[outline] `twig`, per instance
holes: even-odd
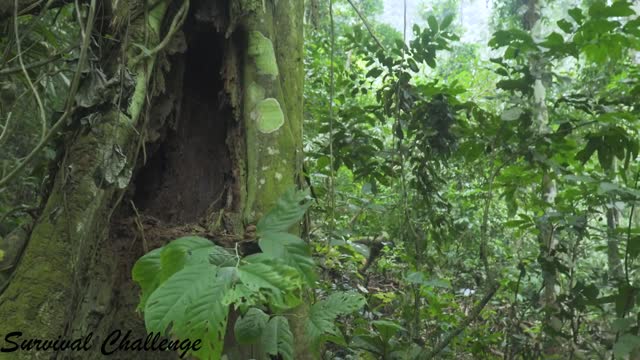
[[[329,103],[329,149],[330,169],[329,186],[330,204],[329,221],[331,234],[331,238],[335,229],[335,182],[334,159],[333,139],[334,127],[334,115],[333,111],[334,93],[335,84],[334,79],[334,63],[335,41],[335,36],[333,12],[333,0],[329,0],[330,33],[331,40],[330,47],[330,80]],[[330,242],[329,236],[326,241]]]
[[[188,13],[189,5],[189,0],[184,0],[184,1],[173,20],[167,34],[159,44],[151,50],[143,49],[143,52],[133,59],[132,63],[132,67],[135,67],[143,58],[153,56],[167,46],[169,42],[172,38],[175,33],[180,29]]]
[[[83,41],[76,71],[72,80],[69,96],[67,99],[66,108],[70,110],[74,101],[75,94],[76,94],[82,72],[83,66],[87,58],[87,53],[89,45],[91,38],[91,34],[93,29],[95,13],[96,9],[96,0],[91,0],[91,2],[85,33],[84,31]]]
[[[374,39],[377,44],[382,50],[386,51],[386,49],[375,35],[372,30],[365,17],[355,5],[352,0],[347,0],[362,21],[370,35]],[[406,11],[405,9],[405,13],[406,15]]]
[[[148,244],[145,237],[143,224],[142,224],[140,215],[133,201],[131,199],[130,202],[131,206],[135,213],[136,217],[135,222],[138,229],[142,238],[143,250],[145,254],[149,252],[149,249]]]
[[[90,40],[90,36],[93,26],[96,4],[96,0],[91,0],[91,4],[87,24],[86,35],[83,40],[78,66],[71,84],[70,89],[65,108],[65,111],[50,129],[46,136],[43,137],[39,143],[10,173],[0,180],[0,189],[2,188],[27,166],[26,165],[32,161],[39,152],[53,136],[62,126],[70,115],[72,111],[74,98],[78,87],[83,65],[87,57],[87,52]]]
[[[37,207],[33,207],[23,204],[9,210],[0,217],[0,224],[2,224],[7,218],[13,214],[20,212],[25,213],[32,217],[32,218],[36,218],[35,217],[32,213],[34,211],[39,209]]]
[[[85,36],[85,29],[84,31],[85,26],[82,21],[82,15],[80,11],[80,6],[78,2],[78,0],[74,0],[74,7],[76,12],[76,16],[79,26],[81,33],[81,37],[84,38]]]
[[[491,285],[488,292],[461,323],[458,327],[447,335],[433,350],[423,357],[423,359],[434,359],[443,349],[447,347],[450,342],[469,326],[472,322],[476,320],[484,308],[493,297],[499,288],[501,286],[496,282]]]
[[[59,59],[69,52],[77,47],[77,45],[74,45],[63,50],[46,59],[41,60],[36,62],[25,65],[24,68],[28,70],[46,65]],[[8,68],[0,70],[0,76],[6,76],[14,74],[23,71],[23,66],[15,66],[17,67]]]
[[[7,119],[3,128],[2,133],[0,133],[0,146],[1,146],[4,139],[4,138],[8,132],[8,129],[9,127],[12,114],[12,112],[9,112],[7,116]]]
[[[39,108],[41,120],[41,141],[46,136],[47,132],[47,124],[45,112],[43,104],[38,92],[33,83],[24,64],[22,53],[21,44],[19,33],[18,5],[18,0],[14,0],[14,32],[16,44],[18,58],[20,66],[29,86],[33,93]]]
[[[239,267],[241,261],[241,257],[238,250],[239,242],[236,242],[235,245],[235,253],[237,260],[235,268]]]
[[[627,235],[625,251],[624,265],[625,274],[625,278],[628,286],[631,286],[629,275],[629,247],[631,236],[631,232],[633,216],[635,211],[636,204],[637,203],[633,202],[630,213],[628,222]],[[634,189],[637,189],[640,175],[640,169],[636,171]]]

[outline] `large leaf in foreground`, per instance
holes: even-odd
[[[293,360],[293,335],[290,329],[288,321],[284,316],[275,316],[268,322],[262,337],[262,341],[261,342],[266,352],[271,355],[276,356],[280,354],[284,360]]]
[[[291,227],[299,222],[308,208],[311,204],[308,198],[307,192],[299,191],[293,188],[286,191],[277,201],[274,207],[264,216],[260,220],[257,225],[257,235],[262,236],[267,233],[280,232],[287,232]]]
[[[318,302],[311,307],[306,326],[307,335],[314,346],[317,346],[324,335],[331,335],[337,339],[342,337],[335,325],[335,320],[338,316],[350,314],[360,309],[365,305],[366,301],[362,295],[354,292],[338,292],[332,294],[325,299]]]
[[[160,277],[159,275],[161,271],[160,254],[163,248],[159,248],[151,251],[136,261],[136,262],[132,270],[132,279],[139,284],[142,290],[140,302],[137,309],[140,310],[144,309],[148,298],[154,290],[155,291],[160,284]]]
[[[203,340],[203,346],[198,352],[198,357],[206,359],[218,359],[221,355],[227,322],[228,308],[219,301],[229,289],[230,285],[227,278],[217,276],[218,267],[208,263],[202,263],[185,267],[172,276],[152,293],[147,302],[144,314],[147,331],[165,333],[168,327],[172,325],[172,332],[184,338],[199,339]]]
[[[316,279],[315,267],[315,263],[311,255],[311,250],[308,244],[298,237],[292,234],[286,233],[267,233],[260,238],[259,245],[264,254],[266,254],[276,259],[281,259],[289,265],[295,267],[302,274],[309,285],[312,285]]]

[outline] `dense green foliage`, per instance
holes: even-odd
[[[194,356],[203,359],[220,359],[229,332],[241,346],[254,346],[261,355],[293,360],[294,338],[289,315],[302,304],[308,305],[304,330],[311,352],[326,359],[623,359],[640,357],[640,222],[638,213],[640,168],[640,22],[638,6],[627,0],[609,1],[600,0],[556,2],[501,0],[494,3],[488,43],[465,43],[460,1],[422,2],[418,15],[422,22],[401,32],[377,20],[383,11],[382,0],[311,0],[306,3],[305,35],[304,139],[306,191],[290,189],[255,225],[255,238],[239,240],[234,247],[222,247],[220,241],[197,236],[181,237],[146,253],[134,266],[131,276],[141,289],[139,307],[149,332],[167,333],[176,338],[206,339]],[[78,21],[82,14],[72,4],[39,16],[20,17],[18,35],[9,20],[1,25],[14,37],[0,37],[0,122],[0,246],[12,230],[27,222],[49,190],[51,163],[63,161],[65,136],[76,131],[89,131],[98,118],[87,117],[53,137],[15,177],[11,173],[43,138],[68,101],[94,104],[92,96],[119,99],[112,81],[88,70],[78,70],[87,86],[78,94],[67,92],[78,56]],[[274,111],[261,128],[262,133],[276,132],[285,121],[281,111]],[[257,252],[243,257],[239,247],[257,241]],[[45,60],[44,64],[23,69],[19,62],[34,63]],[[0,247],[0,265],[10,249]]]
[[[133,278],[142,288],[142,297],[138,307],[143,311],[148,332],[164,333],[171,329],[171,334],[177,338],[203,339],[203,345],[194,355],[201,359],[216,359],[221,357],[230,310],[239,311],[242,315],[234,324],[235,339],[242,345],[257,344],[264,353],[293,360],[293,338],[288,321],[282,314],[302,303],[304,295],[303,288],[313,286],[315,279],[315,267],[308,245],[298,237],[286,231],[300,220],[309,204],[305,193],[290,191],[285,193],[273,210],[264,216],[257,225],[261,253],[241,258],[236,247],[236,255],[202,237],[185,237],[177,239],[144,255],[133,268]],[[327,334],[334,339],[341,339],[333,323],[337,316],[349,314],[360,309],[364,304],[364,298],[357,293],[338,292],[312,305],[306,328],[311,344],[317,347]]]
[[[413,28],[413,38],[404,45],[401,34],[390,33],[370,19],[384,49],[375,42],[354,13],[350,21],[336,17],[334,35],[334,93],[330,93],[331,24],[309,30],[306,89],[308,170],[320,206],[313,207],[311,241],[317,244],[318,260],[330,271],[324,281],[342,289],[361,289],[369,299],[364,317],[344,329],[353,339],[347,350],[328,351],[342,358],[421,358],[425,357],[478,358],[588,358],[627,357],[639,349],[636,299],[638,290],[635,262],[640,229],[636,220],[638,135],[638,41],[640,20],[630,2],[592,2],[585,4],[541,4],[540,24],[531,30],[528,3],[508,2],[496,4],[495,32],[487,45],[458,42],[457,2],[429,3],[422,12],[427,26]],[[383,239],[381,256],[361,274],[358,269],[368,254],[362,239]],[[385,349],[361,342],[380,335],[374,319],[393,323],[395,329],[385,341]],[[555,196],[545,197],[545,184],[553,184]],[[546,275],[553,287],[543,281]]]

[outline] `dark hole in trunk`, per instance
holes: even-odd
[[[165,92],[153,99],[147,120],[152,125],[146,149],[147,161],[144,165],[140,154],[131,189],[110,220],[109,237],[104,239],[97,249],[90,269],[82,278],[87,284],[69,329],[90,329],[102,340],[114,329],[131,330],[130,339],[146,338],[146,333],[143,318],[135,311],[139,301],[140,289],[132,280],[133,263],[148,250],[154,249],[182,236],[200,235],[192,225],[208,212],[223,208],[236,209],[227,203],[239,181],[234,178],[230,151],[237,151],[239,124],[234,120],[229,102],[223,95],[224,83],[220,74],[225,56],[223,49],[231,46],[221,33],[225,13],[218,10],[228,5],[223,1],[195,0],[183,30],[186,35],[187,49],[185,53],[172,55],[169,59],[172,68],[164,76]],[[177,353],[142,352],[136,353],[122,352],[119,358],[154,359],[178,359]],[[83,354],[79,358],[94,359],[103,358],[99,353]],[[132,200],[141,216],[134,212],[128,200]],[[202,22],[195,13],[204,13]],[[78,332],[78,336],[87,334]]]
[[[181,86],[182,100],[174,128],[168,129],[165,137],[140,172],[135,181],[136,191],[134,198],[135,205],[147,214],[170,223],[193,222],[210,210],[223,209],[226,199],[226,193],[231,187],[231,164],[229,151],[226,142],[229,124],[232,115],[229,107],[223,100],[223,82],[220,73],[223,63],[223,35],[214,31],[212,26],[197,26],[194,20],[185,25],[188,49],[186,53],[175,57],[172,61],[172,69],[184,69],[183,83],[167,83],[167,91],[176,91],[170,87]],[[178,61],[183,61],[184,66],[175,66]]]

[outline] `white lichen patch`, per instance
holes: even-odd
[[[265,98],[265,90],[259,85],[254,82],[251,82],[247,88],[247,99],[250,104],[255,104]]]
[[[258,103],[255,108],[252,115],[257,123],[258,130],[263,133],[271,133],[276,131],[281,128],[284,123],[284,115],[279,103],[275,98],[267,98]]]
[[[269,75],[275,78],[278,74],[278,67],[272,41],[268,38],[258,31],[251,31],[249,35],[248,54],[254,58],[258,74]]]
[[[267,147],[267,154],[270,155],[277,155],[279,154],[279,150],[277,149],[275,149],[271,147]]]

